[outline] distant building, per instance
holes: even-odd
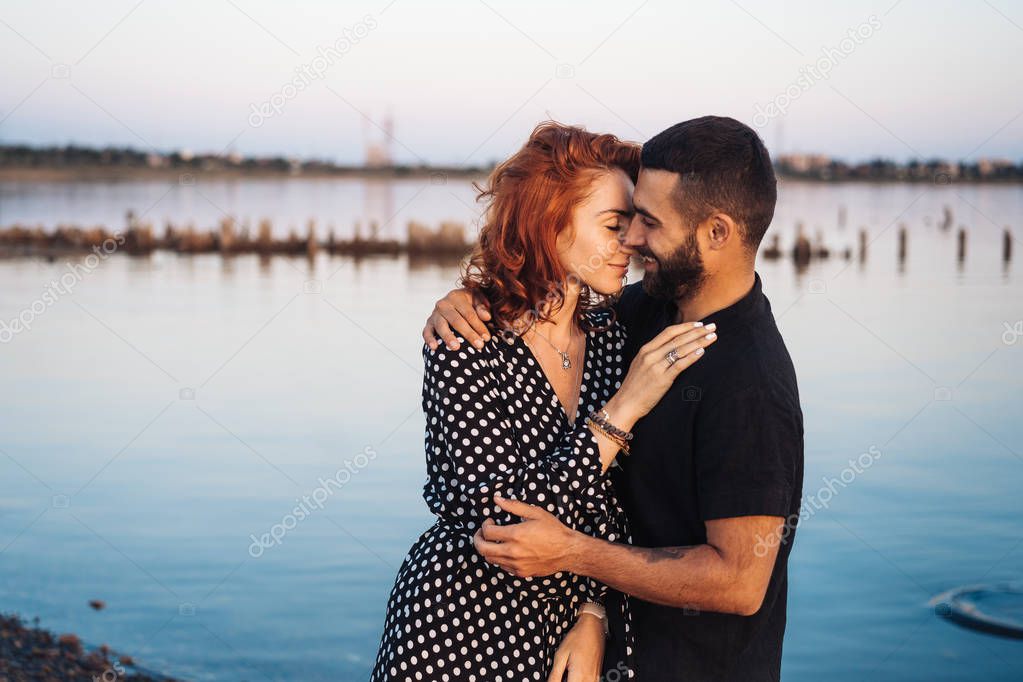
[[[383,121],[379,131],[371,130],[369,121],[364,121],[365,155],[365,166],[370,167],[389,167],[393,165],[393,159],[391,151],[394,126],[393,120],[389,114]],[[374,133],[382,133],[382,137]]]
[[[779,157],[779,164],[785,166],[795,173],[806,173],[823,170],[831,166],[832,160],[830,156],[819,154],[791,154]]]

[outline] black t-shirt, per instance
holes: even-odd
[[[716,322],[719,338],[695,364],[684,371],[658,405],[635,425],[631,456],[620,455],[612,476],[631,526],[634,546],[667,547],[706,544],[705,521],[752,515],[786,516],[786,532],[781,540],[766,538],[781,545],[762,609],[750,617],[659,606],[633,597],[631,601],[636,637],[636,665],[640,682],[696,682],[704,680],[747,682],[778,680],[786,618],[787,566],[801,503],[803,471],[803,423],[794,369],[757,275],[752,290],[737,303],[704,318],[704,323]],[[630,361],[640,347],[674,321],[675,305],[648,297],[639,282],[625,288],[617,309],[628,335],[626,363]],[[612,643],[605,661],[611,670],[617,657]]]

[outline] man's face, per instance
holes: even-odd
[[[706,280],[707,274],[701,255],[696,226],[687,224],[676,208],[673,195],[677,190],[679,176],[668,171],[644,169],[640,172],[634,195],[635,213],[625,237],[625,244],[634,248],[642,259],[645,272],[643,282],[644,290],[655,298],[686,300],[694,295]]]

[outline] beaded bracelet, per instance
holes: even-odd
[[[631,454],[628,444],[625,440],[602,427],[599,423],[587,417],[585,420],[585,424],[594,428],[614,443],[620,447],[618,448],[627,455]]]
[[[632,440],[634,434],[623,430],[613,425],[610,421],[610,417],[605,409],[601,409],[599,415],[596,410],[591,412],[589,416],[602,427],[607,431],[626,441]]]

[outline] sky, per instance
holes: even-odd
[[[0,143],[116,145],[164,152],[179,149],[362,162],[367,144],[384,137],[385,119],[393,119],[391,154],[400,163],[484,164],[514,152],[537,122],[551,118],[641,142],[674,123],[703,114],[729,115],[756,127],[773,153],[822,153],[852,161],[873,158],[1023,159],[1023,4],[1006,0],[887,0],[883,2],[813,2],[632,0],[576,2],[523,0],[389,0],[273,2],[269,0],[109,0],[88,2],[0,1]]]

